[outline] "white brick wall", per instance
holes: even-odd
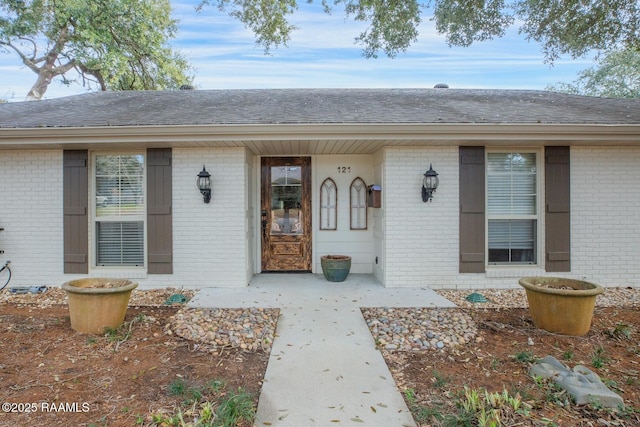
[[[640,147],[618,147],[602,148],[574,147],[571,151],[571,200],[572,270],[578,277],[609,286],[640,286]]]
[[[385,258],[384,247],[384,217],[385,213],[384,192],[381,190],[382,207],[372,209],[373,255],[374,261],[373,268],[373,275],[379,280],[384,283],[384,266],[383,259]],[[383,173],[384,167],[384,150],[379,150],[373,157],[373,164],[374,183],[382,186],[384,182],[384,177]]]
[[[385,286],[419,286],[428,285],[435,288],[451,288],[470,289],[518,287],[519,277],[535,275],[556,275],[593,281],[606,286],[640,286],[640,163],[640,149],[636,147],[616,147],[604,148],[572,147],[571,152],[571,253],[572,272],[567,273],[546,273],[543,266],[535,267],[491,268],[482,274],[458,274],[458,268],[458,148],[386,148],[384,169],[385,271]],[[440,185],[431,203],[425,204],[421,201],[419,191],[422,175],[431,162],[439,174]],[[544,217],[540,217],[540,226],[544,227]],[[544,254],[544,238],[540,243]]]
[[[174,275],[149,275],[138,270],[90,269],[90,276],[110,276],[131,278],[139,282],[141,288],[172,286],[198,287],[211,286],[247,286],[245,225],[245,155],[243,149],[173,149],[173,201]],[[13,275],[10,286],[59,285],[65,281],[85,276],[63,274],[63,218],[62,151],[57,150],[41,151],[0,151],[0,226],[6,229],[0,233],[0,248],[5,251],[0,260],[10,259]],[[210,204],[204,204],[196,185],[196,176],[204,163],[213,177],[213,196]]]
[[[359,171],[347,179],[360,175],[368,184],[380,179],[382,185],[383,209],[370,210],[370,228],[356,239],[363,255],[361,267],[375,272],[388,287],[423,286],[469,289],[500,287],[517,287],[517,278],[527,275],[547,274],[540,268],[493,268],[485,274],[458,274],[458,195],[458,147],[389,147],[374,156],[353,157]],[[245,286],[250,275],[248,257],[256,256],[257,244],[246,239],[253,233],[247,222],[252,215],[250,202],[256,198],[246,192],[247,173],[251,160],[244,149],[199,149],[173,149],[174,275],[168,275],[92,270],[91,275],[112,275],[135,278],[142,287],[187,286]],[[572,271],[561,276],[586,279],[608,286],[640,286],[640,148],[628,147],[591,148],[574,146],[571,151],[571,207]],[[13,272],[12,286],[58,285],[77,276],[63,274],[62,150],[19,151],[0,151],[0,226],[6,229],[0,233],[0,263],[10,258]],[[431,203],[423,203],[420,194],[423,175],[431,163],[439,174],[440,185]],[[213,177],[213,197],[210,204],[204,204],[195,184],[196,176],[204,163]],[[317,156],[314,173],[328,172],[340,158]],[[316,233],[316,256],[327,245],[342,241]],[[375,256],[380,256],[377,268],[370,264]],[[322,177],[315,175],[315,191]]]
[[[246,286],[247,248],[245,221],[247,198],[245,194],[245,153],[243,148],[231,148],[227,149],[173,149],[173,199],[174,275],[169,280],[175,281],[177,285],[192,287],[214,286],[223,287]],[[212,177],[212,201],[206,205],[196,187],[196,176],[204,164]]]
[[[385,233],[385,249],[386,259],[382,260],[385,267],[385,286],[390,287],[415,286],[447,286],[453,284],[457,278],[459,237],[458,230],[458,147],[400,147],[385,149],[384,162],[384,182],[383,186]],[[430,164],[439,175],[440,184],[434,195],[432,202],[424,203],[421,197],[422,179]]]
[[[0,263],[10,258],[13,277],[10,286],[40,284],[57,285],[62,282],[63,257],[62,234],[63,215],[62,182],[62,151],[0,151],[0,226],[6,229],[0,233],[0,248],[6,252],[0,255]]]

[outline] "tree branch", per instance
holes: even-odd
[[[40,72],[40,68],[36,65],[37,63],[30,58],[16,46],[10,42],[4,42],[0,41],[0,45],[6,46],[10,48],[15,51],[25,65],[35,73],[37,74]]]
[[[32,44],[33,48],[33,54],[31,58],[30,59],[36,63],[40,62],[43,59],[37,60],[36,56],[38,51],[38,48],[36,43],[33,39],[25,37],[18,37],[19,40],[28,42],[28,43]]]
[[[100,86],[102,91],[107,91],[107,86],[103,76],[100,70],[94,70],[90,69],[81,63],[75,63],[75,67],[79,70],[82,75],[89,75],[94,77],[98,82]]]
[[[77,65],[75,60],[71,60],[65,64],[52,68],[51,69],[52,74],[55,76],[59,75],[64,74],[75,67]]]

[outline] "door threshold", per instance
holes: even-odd
[[[273,270],[275,271],[261,271],[260,275],[261,274],[296,274],[307,273],[311,274],[313,272],[310,270],[293,270],[281,271],[277,271]]]

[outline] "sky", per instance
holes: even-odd
[[[169,43],[187,58],[194,70],[194,84],[197,89],[311,88],[413,88],[432,87],[439,83],[446,83],[453,88],[527,89],[545,89],[548,85],[576,80],[578,72],[594,64],[591,58],[572,59],[563,57],[552,65],[546,64],[539,45],[528,41],[514,27],[505,37],[487,42],[478,43],[466,48],[448,46],[443,36],[437,34],[428,11],[424,14],[418,39],[407,51],[392,59],[381,54],[378,59],[364,59],[361,47],[355,44],[354,40],[364,28],[363,24],[347,19],[338,11],[330,15],[324,14],[319,0],[310,5],[304,0],[299,0],[300,9],[290,20],[298,27],[287,47],[278,47],[265,56],[263,47],[256,45],[254,35],[240,23],[212,6],[206,7],[199,13],[194,10],[199,1],[172,1],[174,18],[179,20],[177,37]],[[0,98],[10,101],[22,101],[37,77],[22,64],[15,53],[0,53]],[[52,98],[83,93],[88,90],[79,84],[65,86],[56,78],[49,87],[44,98]]]

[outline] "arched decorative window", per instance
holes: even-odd
[[[357,177],[352,182],[350,188],[350,225],[352,230],[367,229],[367,188],[365,183],[361,178]]]
[[[327,178],[323,182],[320,189],[320,230],[337,230],[337,187],[335,183],[331,178]]]

